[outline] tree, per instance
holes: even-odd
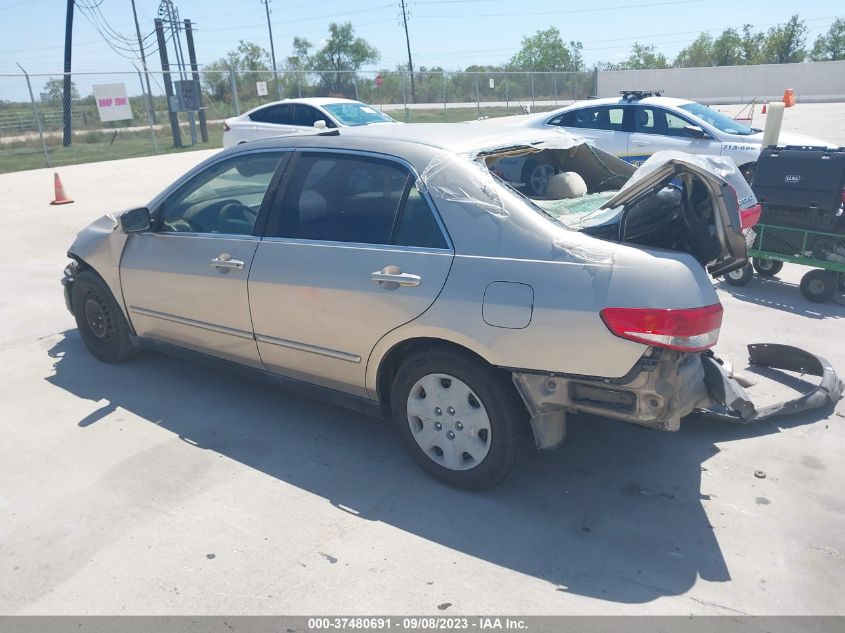
[[[61,105],[63,101],[63,92],[64,80],[62,79],[54,78],[48,80],[45,84],[42,94],[46,96],[46,101],[52,105]],[[80,96],[74,82],[71,82],[71,100],[78,100]]]
[[[743,27],[741,42],[741,56],[742,64],[749,65],[757,64],[761,63],[762,50],[761,49],[761,42],[765,37],[760,33],[754,33],[750,24],[745,24]]]
[[[763,49],[763,63],[777,64],[802,62],[807,57],[805,48],[807,27],[805,22],[797,15],[793,15],[787,22],[770,28],[767,32]]]
[[[698,38],[685,48],[678,53],[673,65],[676,67],[708,67],[714,65],[714,42],[711,36],[706,33],[701,33]]]
[[[269,55],[267,51],[257,44],[240,40],[238,47],[234,50],[228,52],[226,56],[204,67],[203,79],[207,90],[213,99],[231,102],[232,98],[229,71],[234,70],[237,75],[237,81],[239,85],[239,93],[247,97],[256,96],[256,82],[272,78],[269,65]]]
[[[551,27],[545,30],[538,31],[532,36],[523,37],[520,51],[513,56],[510,65],[513,70],[530,71],[580,71],[584,69],[584,64],[582,56],[582,46],[580,42],[570,41],[568,45],[563,41],[560,31],[555,27]]]
[[[321,89],[328,94],[336,94],[340,95],[354,93],[354,74],[362,65],[377,62],[380,57],[378,51],[363,38],[355,37],[352,22],[339,23],[329,23],[329,37],[324,46],[312,54],[313,45],[308,39],[296,37],[292,43],[296,56],[301,60],[305,60],[307,67],[318,72],[320,76]]]
[[[662,53],[657,53],[654,45],[642,45],[637,42],[633,45],[631,53],[627,59],[620,64],[620,69],[631,70],[654,69],[663,69],[670,68],[667,59]]]
[[[725,30],[714,40],[712,50],[712,63],[716,66],[726,66],[739,65],[743,64],[743,41],[741,35],[736,29],[729,28]]]
[[[826,34],[819,35],[815,41],[811,54],[812,61],[832,61],[845,59],[845,18],[839,18],[834,21]]]

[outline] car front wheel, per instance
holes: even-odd
[[[545,195],[550,177],[554,175],[556,170],[553,165],[532,159],[528,159],[523,169],[522,179],[525,184],[525,188],[530,196],[540,197]]]
[[[93,271],[87,270],[80,273],[73,283],[72,292],[72,303],[74,315],[81,338],[88,349],[97,359],[109,363],[118,363],[128,359],[137,353],[137,347],[133,344],[128,323],[106,284]]]
[[[504,479],[527,451],[530,434],[526,410],[507,375],[466,355],[447,349],[435,350],[414,354],[402,364],[395,377],[391,394],[391,407],[394,420],[406,446],[418,464],[432,476],[454,487],[476,490],[492,487]]]

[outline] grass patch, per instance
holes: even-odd
[[[51,167],[156,155],[149,129],[120,130],[115,137],[115,130],[102,129],[80,131],[74,135],[74,143],[69,147],[62,147],[60,134],[51,133],[45,134]],[[516,105],[510,108],[498,107],[431,109],[394,110],[387,113],[397,120],[412,123],[461,122],[478,118],[479,110],[482,116],[493,118],[517,114],[521,111]],[[4,142],[0,138],[0,174],[47,167],[38,135],[31,135],[26,138],[18,138]],[[208,124],[209,142],[190,147],[190,133],[187,125],[182,125],[182,142],[189,146],[181,148],[173,148],[169,125],[161,125],[155,131],[159,154],[164,154],[222,147],[222,122]],[[543,111],[539,107],[536,112]]]

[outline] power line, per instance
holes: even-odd
[[[705,0],[668,0],[660,2],[652,2],[637,4],[616,5],[614,6],[579,9],[560,10],[533,12],[526,12],[526,11],[507,13],[500,12],[492,14],[481,14],[477,13],[469,14],[431,15],[419,15],[418,18],[439,18],[462,19],[476,19],[482,17],[538,16],[567,14],[591,13],[664,6],[670,6],[705,2]]]

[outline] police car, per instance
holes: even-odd
[[[663,150],[676,150],[691,153],[731,156],[749,181],[762,147],[763,130],[746,125],[714,109],[693,101],[661,96],[659,92],[625,91],[620,97],[581,101],[553,111],[534,115],[509,118],[504,124],[540,128],[559,127],[574,135],[590,140],[599,148],[638,166],[654,153]],[[554,166],[537,160],[518,158],[498,160],[493,170],[506,181],[522,184],[529,195],[543,195],[549,177],[556,171]],[[781,132],[778,144],[832,146],[829,142],[803,135]]]

